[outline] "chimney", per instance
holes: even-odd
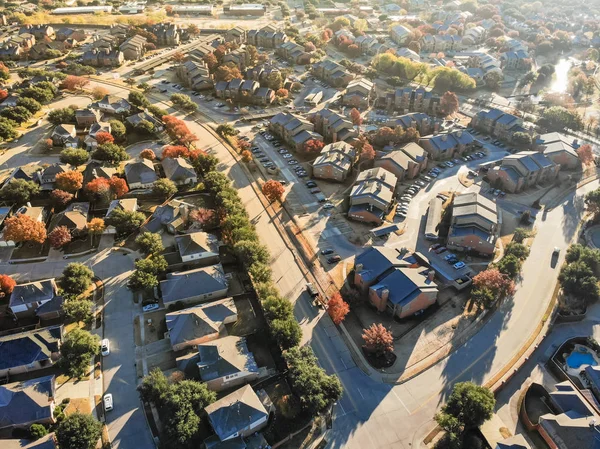
[[[456,133],[457,136],[460,137],[461,137],[463,132],[462,130],[458,130]]]
[[[447,134],[443,134],[441,137],[441,140],[445,142],[446,140],[447,142],[447,136],[448,138]]]
[[[179,210],[181,215],[183,218],[183,220],[187,222],[188,220],[189,215],[189,211],[187,205],[183,204],[180,204],[179,206]]]
[[[381,291],[381,298],[382,302],[386,303],[389,297],[389,289],[385,288]]]
[[[427,277],[429,281],[433,282],[433,281],[435,277],[435,270],[429,270],[427,274]]]
[[[355,271],[362,271],[363,269],[363,264],[361,263],[355,265]]]

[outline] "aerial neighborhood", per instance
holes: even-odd
[[[447,0],[263,2],[50,2],[3,2],[0,14],[0,448],[5,449],[192,449],[327,448],[500,449],[600,449],[600,116],[600,6],[593,2]]]

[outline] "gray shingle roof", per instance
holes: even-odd
[[[0,387],[0,429],[12,427],[48,419],[52,416],[52,410],[49,398],[54,397],[54,375],[30,380],[8,384]]]
[[[62,336],[62,326],[54,326],[37,330],[24,332],[0,337],[0,369],[9,369],[28,365],[32,363],[50,359],[52,353],[58,353]]]

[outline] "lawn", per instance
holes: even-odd
[[[20,247],[14,249],[11,256],[11,260],[16,260],[38,258],[46,258],[49,253],[50,245],[48,242],[41,244],[34,242],[24,242]]]
[[[92,245],[92,241],[93,235],[89,235],[84,239],[77,239],[72,241],[64,247],[64,254],[67,255],[76,254],[88,251],[95,247]],[[99,237],[97,240],[99,241]]]
[[[285,379],[280,379],[279,381],[263,387],[266,392],[275,406],[276,410],[275,414],[264,434],[268,442],[272,445],[284,439],[290,434],[298,431],[308,424],[312,418],[305,413],[300,413],[299,404],[295,398],[291,395],[291,391]],[[287,406],[285,398],[294,398],[292,406]]]

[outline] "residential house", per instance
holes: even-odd
[[[54,146],[69,148],[77,148],[79,145],[79,139],[76,135],[76,130],[75,125],[69,124],[62,124],[56,126],[51,134],[51,138]]]
[[[517,434],[517,435],[503,439],[502,441],[498,442],[494,449],[532,449],[529,444],[521,434]]]
[[[267,81],[272,73],[276,73],[284,77],[280,69],[274,65],[269,62],[265,63],[256,65],[254,67],[247,69],[245,74],[245,78],[257,81],[266,86]]]
[[[70,170],[70,166],[66,164],[56,163],[50,165],[43,170],[40,175],[41,179],[41,186],[42,190],[53,190],[53,185],[55,181],[58,174],[64,173]]]
[[[459,129],[459,130],[421,137],[418,144],[427,151],[433,160],[447,160],[463,154],[471,150],[475,141],[470,133]]]
[[[230,98],[237,101],[242,101],[246,103],[251,103],[264,105],[268,105],[274,100],[275,96],[274,91],[268,88],[261,88],[259,82],[252,80],[237,79],[235,78],[228,82],[222,80],[215,85],[215,92],[217,97],[226,99]]]
[[[34,182],[39,184],[42,181],[40,176],[42,169],[42,167],[34,163],[32,163],[19,167],[15,168],[5,180],[4,179],[3,185],[7,184],[13,180],[21,179],[22,180]]]
[[[244,80],[240,88],[240,94],[241,98],[246,99],[251,99],[259,88],[260,88],[260,84],[257,82],[253,80]]]
[[[375,167],[381,167],[395,175],[399,183],[405,179],[413,179],[419,176],[427,167],[428,156],[426,151],[422,147],[415,143],[411,142],[402,146],[402,147],[386,153],[380,158],[376,159],[374,163]]]
[[[312,65],[311,72],[317,77],[323,80],[334,87],[343,87],[348,85],[348,84],[354,77],[345,67],[330,59],[325,59]]]
[[[437,115],[440,111],[441,97],[431,91],[421,88],[404,87],[395,89],[393,92],[380,99],[379,103],[386,108],[398,110],[404,113],[413,112],[419,112],[426,113],[430,115]]]
[[[454,60],[458,65],[460,70],[470,75],[475,72],[470,72],[469,69],[478,69],[481,73],[482,81],[485,81],[489,75],[493,73],[502,76],[502,64],[500,60],[486,52],[480,51],[475,51],[471,52],[464,52],[458,53],[454,56]]]
[[[16,285],[14,288],[9,300],[9,308],[12,315],[17,319],[26,318],[30,318],[36,315],[37,309],[48,302],[56,301],[60,302],[57,286],[54,279],[47,279]]]
[[[23,52],[20,46],[11,44],[4,42],[0,47],[0,61],[15,61],[20,59]]]
[[[172,304],[195,304],[225,298],[227,293],[229,282],[221,264],[199,268],[183,272],[167,273],[166,280],[160,281],[160,289],[162,293],[163,302],[166,307]]]
[[[208,419],[216,435],[207,439],[204,443],[207,449],[212,449],[222,442],[234,444],[237,441],[245,446],[241,438],[249,436],[267,426],[269,416],[269,412],[264,404],[268,398],[262,399],[266,394],[259,396],[255,393],[251,386],[247,385],[205,407]]]
[[[117,169],[111,166],[104,166],[102,162],[96,161],[90,161],[86,166],[83,172],[83,184],[84,186],[88,183],[98,178],[102,178],[109,179],[113,176],[117,174]]]
[[[39,25],[23,25],[19,31],[19,35],[26,34],[32,34],[37,40],[41,40],[46,39],[55,40],[56,34],[52,26],[48,25],[41,24]]]
[[[28,54],[31,59],[44,59],[50,56],[56,57],[55,52],[66,53],[68,44],[66,42],[54,41],[48,42],[40,42],[31,47]]]
[[[111,201],[105,215],[105,220],[109,218],[115,210],[119,209],[123,211],[134,212],[138,210],[137,198],[123,198],[117,199]],[[106,226],[104,233],[107,234],[116,234],[116,230],[114,226],[110,225],[111,226]]]
[[[150,218],[142,227],[143,232],[163,233],[165,227],[170,234],[175,234],[184,228],[188,221],[190,211],[196,207],[193,205],[180,200],[173,199],[166,204],[157,207]]]
[[[75,119],[78,127],[83,128],[88,128],[95,124],[99,122],[100,118],[100,114],[97,110],[89,108],[82,109],[76,110],[75,115]]]
[[[7,376],[30,372],[52,366],[56,362],[60,356],[60,347],[63,335],[63,326],[53,326],[8,335],[0,336],[0,378],[6,379]]]
[[[0,386],[0,430],[11,430],[20,429],[25,431],[29,429],[32,424],[42,424],[47,426],[55,423],[54,415],[55,401],[55,376],[51,375],[34,379],[11,383]]]
[[[480,131],[509,142],[512,141],[512,136],[517,132],[529,132],[523,128],[523,121],[520,117],[507,113],[495,108],[488,111],[480,111],[472,118],[470,126]]]
[[[122,65],[125,59],[123,54],[119,49],[101,48],[85,51],[82,57],[82,64],[98,67],[118,67]]]
[[[166,177],[172,181],[178,186],[189,186],[197,183],[198,181],[196,173],[192,165],[185,159],[181,157],[177,157],[175,158],[165,158],[161,161]]]
[[[304,99],[304,103],[314,107],[318,105],[321,101],[323,97],[323,90],[319,88],[314,88],[308,93]]]
[[[238,44],[243,44],[246,40],[246,30],[238,26],[235,27],[227,31],[225,37],[226,42],[234,42]]]
[[[271,131],[278,135],[287,145],[297,150],[301,150],[306,142],[310,140],[323,140],[322,136],[314,131],[314,125],[309,121],[301,117],[285,112],[281,112],[274,116],[271,120],[269,124]]]
[[[248,58],[248,54],[244,48],[237,48],[224,55],[222,59],[223,63],[231,62],[236,66],[243,72],[246,68],[249,62]]]
[[[117,36],[104,34],[104,35],[92,35],[92,41],[91,45],[92,49],[104,50],[108,50],[117,49],[119,45],[125,38],[121,39]]]
[[[86,150],[90,152],[96,149],[98,145],[98,143],[96,139],[96,135],[101,132],[111,133],[111,126],[109,122],[99,122],[91,125],[88,131],[88,135],[84,139],[84,146]]]
[[[279,46],[275,49],[275,53],[280,56],[284,59],[295,64],[300,65],[304,65],[312,63],[312,58],[311,54],[305,51],[304,47],[292,41],[287,41]]]
[[[561,169],[577,169],[581,167],[581,161],[577,153],[579,146],[578,139],[570,138],[561,133],[553,132],[540,135],[535,141],[535,149],[541,152],[555,164],[560,165]]]
[[[351,171],[356,158],[356,150],[349,144],[342,141],[329,144],[323,147],[319,156],[312,162],[313,172],[313,177],[323,179],[341,182],[345,180]]]
[[[383,168],[379,167],[374,169],[364,171],[359,174],[356,181],[352,187],[349,200],[350,206],[348,213],[348,218],[359,221],[381,225],[393,201],[394,191],[397,184],[397,179],[393,174]]]
[[[129,32],[130,28],[130,26],[125,24],[117,23],[112,25],[111,25],[109,29],[110,35],[116,36],[118,38],[122,40],[125,40]]]
[[[270,24],[258,30],[254,29],[247,32],[247,43],[258,47],[273,49],[277,48],[287,41],[288,37],[285,32],[279,31],[277,27],[272,24]]]
[[[487,33],[486,29],[481,26],[475,26],[467,30],[466,30],[462,37],[462,44],[464,47],[468,47],[480,44],[485,40]]]
[[[198,61],[188,61],[175,67],[175,71],[179,79],[183,85],[196,91],[212,88],[214,84],[212,80],[208,69],[204,61],[196,62]]]
[[[351,141],[358,136],[358,131],[347,117],[339,114],[329,109],[324,108],[317,111],[312,117],[314,124],[314,130],[323,136],[325,141],[331,142],[344,141]]]
[[[90,202],[74,202],[69,204],[65,210],[54,215],[49,224],[48,231],[49,232],[60,226],[66,226],[74,235],[83,233],[87,228],[87,223],[90,205]]]
[[[146,50],[145,49],[147,42],[146,38],[138,35],[135,35],[124,42],[120,45],[119,49],[123,54],[125,60],[137,60],[143,57]]]
[[[82,42],[86,40],[87,36],[84,30],[79,30],[67,27],[60,27],[56,32],[56,41],[66,41],[72,39],[78,42]]]
[[[36,41],[35,36],[29,33],[24,33],[17,35],[10,35],[8,39],[5,43],[10,46],[16,46],[21,48],[21,49],[26,51],[35,45]]]
[[[406,47],[402,47],[396,51],[396,56],[406,58],[416,62],[420,62],[422,60],[421,59],[420,55],[416,52]]]
[[[166,314],[165,319],[167,331],[164,338],[169,338],[173,351],[176,352],[196,347],[200,344],[217,339],[228,335],[225,326],[236,322],[238,318],[237,311],[234,300],[231,298],[224,299],[177,311]]]
[[[275,99],[275,91],[266,87],[262,87],[257,90],[252,98],[253,102],[258,105],[265,106],[272,104]]]
[[[197,363],[200,374],[201,381],[205,383],[210,390],[218,392],[231,388],[249,383],[258,378],[259,370],[253,354],[248,349],[245,338],[234,336],[225,336],[218,339],[198,344],[198,351],[199,359]]]
[[[420,39],[421,49],[422,52],[431,52],[433,53],[451,51],[459,49],[462,43],[462,38],[457,35],[436,35],[426,34]]]
[[[531,67],[532,63],[527,52],[523,50],[519,50],[517,51],[508,51],[501,54],[500,55],[501,68],[504,70],[527,70]]]
[[[54,433],[50,433],[34,441],[25,440],[9,439],[3,439],[3,449],[58,449]]]
[[[143,111],[136,114],[129,116],[125,119],[126,123],[130,125],[131,127],[136,128],[143,121],[150,123],[154,132],[156,133],[160,132],[164,129],[162,121],[161,121],[144,111]]]
[[[389,119],[385,125],[393,128],[400,127],[405,131],[410,128],[416,129],[420,135],[427,135],[438,132],[441,126],[441,120],[431,117],[427,114],[419,112],[405,114]]]
[[[148,30],[152,33],[157,37],[157,43],[159,47],[167,47],[178,46],[181,41],[181,34],[180,29],[178,25],[174,23],[159,23],[153,26]]]
[[[357,78],[348,83],[348,84],[342,98],[342,103],[347,106],[351,106],[357,108],[368,108],[370,103],[372,94],[374,91],[374,86],[373,82],[365,78]]]
[[[493,255],[499,233],[499,216],[496,204],[482,195],[475,193],[465,193],[454,196],[451,221],[446,247],[455,251],[462,251],[487,256]]]
[[[104,98],[96,103],[97,107],[101,112],[113,115],[120,114],[129,114],[133,107],[126,99],[110,95],[106,95]]]
[[[390,30],[390,37],[393,42],[399,45],[404,45],[408,44],[408,40],[411,35],[411,31],[403,25],[394,25]]]
[[[543,154],[533,151],[528,152],[519,152],[505,157],[500,166],[496,166],[489,170],[487,174],[490,184],[510,193],[516,193],[541,183],[545,183],[553,181],[558,175],[560,167]]]
[[[147,159],[141,158],[125,165],[125,176],[130,190],[144,188],[151,188],[156,180],[159,178],[154,166],[153,162]]]
[[[207,265],[213,265],[219,262],[219,243],[218,239],[215,235],[200,231],[175,236],[175,240],[179,254],[183,263],[194,262],[198,262]]]

